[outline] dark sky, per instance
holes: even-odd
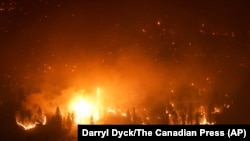
[[[2,87],[7,87],[11,89],[37,89],[42,92],[44,89],[65,88],[84,85],[90,89],[99,85],[104,87],[111,95],[123,96],[128,93],[132,95],[149,96],[156,92],[166,93],[182,85],[193,85],[211,95],[216,92],[214,99],[220,98],[226,95],[230,95],[230,110],[225,114],[227,123],[250,123],[249,100],[249,84],[250,26],[249,1],[218,0],[191,0],[187,1],[149,0],[128,1],[102,0],[67,1],[59,0],[38,0],[28,1],[6,0],[0,2],[0,79]],[[152,96],[160,98],[165,96],[157,94]],[[135,97],[136,101],[142,100]],[[15,94],[10,96],[15,97]]]

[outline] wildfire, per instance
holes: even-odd
[[[45,115],[42,123],[42,125],[46,125],[47,119]]]
[[[43,119],[41,120],[43,121],[37,121],[33,122],[29,121],[22,121],[18,120],[18,119],[16,116],[16,121],[17,125],[18,125],[25,129],[25,130],[29,130],[34,128],[38,125],[41,124],[42,125],[46,125],[46,124],[47,119],[45,115]]]
[[[200,123],[201,125],[204,124],[208,124],[206,117],[203,117],[203,118]]]
[[[123,107],[122,108],[115,103],[111,102],[112,104],[106,102],[104,98],[101,94],[102,90],[98,87],[95,94],[86,94],[83,90],[78,91],[74,91],[69,93],[71,97],[63,106],[62,117],[66,121],[72,121],[76,124],[107,123],[136,123],[149,124],[153,123],[182,124],[189,124],[212,125],[216,123],[216,119],[221,112],[223,111],[223,107],[218,107],[212,106],[214,105],[209,106],[205,104],[196,108],[196,107],[191,109],[191,112],[183,112],[179,105],[173,101],[169,102],[169,103],[165,108],[166,111],[161,111],[164,113],[160,113],[157,110],[157,115],[154,115],[156,111],[145,108],[141,109],[141,108],[131,110]],[[26,130],[32,129],[39,125],[46,125],[47,119],[40,107],[32,111],[31,114],[29,110],[19,113],[16,117],[16,123],[20,126]],[[68,117],[64,116],[67,115],[68,112]]]
[[[214,125],[216,123],[212,122],[211,123],[207,121],[206,117],[203,117],[203,118],[200,123],[202,125]]]
[[[199,124],[204,125],[213,125],[216,123],[214,122],[210,122],[208,121],[206,116],[207,116],[208,113],[206,112],[203,106],[201,106],[200,109],[201,115],[202,117]],[[210,113],[211,115],[220,113],[220,108],[218,107],[214,107],[212,112]]]
[[[17,124],[22,127],[26,130],[28,130],[36,127],[37,123],[38,122],[32,123],[22,123],[18,121],[16,121]]]
[[[96,121],[99,119],[98,105],[98,99],[96,99],[96,103],[92,100],[84,97],[81,93],[77,93],[72,99],[69,105],[69,107],[70,111],[74,113],[74,120],[76,124],[85,124],[90,123],[91,120]],[[97,88],[97,95],[99,98],[100,92],[100,88]]]

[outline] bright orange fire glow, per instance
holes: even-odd
[[[36,122],[34,123],[22,123],[18,121],[16,121],[17,124],[22,127],[26,130],[28,130],[36,127],[37,123]]]
[[[137,123],[150,124],[156,122],[163,122],[162,119],[165,118],[161,115],[155,116],[150,114],[151,111],[145,108],[131,111],[130,110],[123,107],[118,106],[112,103],[110,106],[105,100],[105,95],[100,95],[103,93],[98,86],[95,93],[86,93],[82,90],[75,90],[65,93],[70,95],[70,99],[67,99],[67,102],[64,103],[62,114],[63,118],[67,119],[66,115],[68,114],[70,117],[68,118],[76,124],[86,124],[109,123],[114,123],[118,122],[127,123],[135,123],[134,117],[136,117]],[[184,117],[181,115],[183,114],[179,108],[178,110],[178,104],[173,102],[169,102],[170,107],[165,107],[167,111],[165,111],[168,116],[169,117],[163,120],[168,124],[190,124],[211,125],[215,125],[217,116],[223,111],[222,107],[208,107],[205,105],[201,106],[193,110],[196,112],[190,113],[184,113]],[[40,115],[34,115],[30,118],[19,116],[16,117],[16,123],[20,126],[26,130],[32,129],[39,125],[45,125],[47,121],[46,116]],[[189,119],[187,118],[192,117]]]
[[[83,94],[81,93],[77,93],[71,100],[69,104],[69,110],[74,113],[75,118],[74,119],[75,123],[78,124],[85,124],[90,123],[91,120],[96,121],[99,119],[98,105],[98,100],[97,98],[95,103],[95,100],[89,98],[85,98]],[[97,88],[97,96],[99,97],[100,90],[101,89]]]
[[[200,123],[202,125],[214,125],[216,123],[213,122],[211,123],[207,121],[206,117],[203,117],[203,118]]]
[[[45,115],[42,123],[42,125],[46,125],[47,119]]]
[[[213,114],[214,113],[220,113],[221,110],[219,109],[221,108],[215,107],[214,108]]]
[[[29,130],[34,128],[38,125],[40,124],[45,125],[47,120],[46,116],[44,116],[42,123],[36,121],[34,122],[29,122],[27,121],[23,122],[18,120],[18,118],[16,118],[16,121],[17,125],[18,125],[25,129],[25,130]]]
[[[202,117],[199,124],[204,125],[213,125],[216,123],[214,122],[210,122],[208,121],[206,116],[207,114],[207,113],[204,108],[205,107],[201,106],[200,109]],[[210,114],[220,113],[220,109],[218,107],[214,107],[214,111]]]

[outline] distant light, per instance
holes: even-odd
[[[160,26],[161,24],[161,22],[159,21],[157,21],[157,25]]]

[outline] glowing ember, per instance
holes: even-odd
[[[212,113],[220,113],[220,109],[218,107],[214,107],[214,112]]]
[[[42,123],[42,125],[46,125],[47,119],[45,115]]]
[[[125,113],[121,113],[121,116],[126,117],[128,115]]]

